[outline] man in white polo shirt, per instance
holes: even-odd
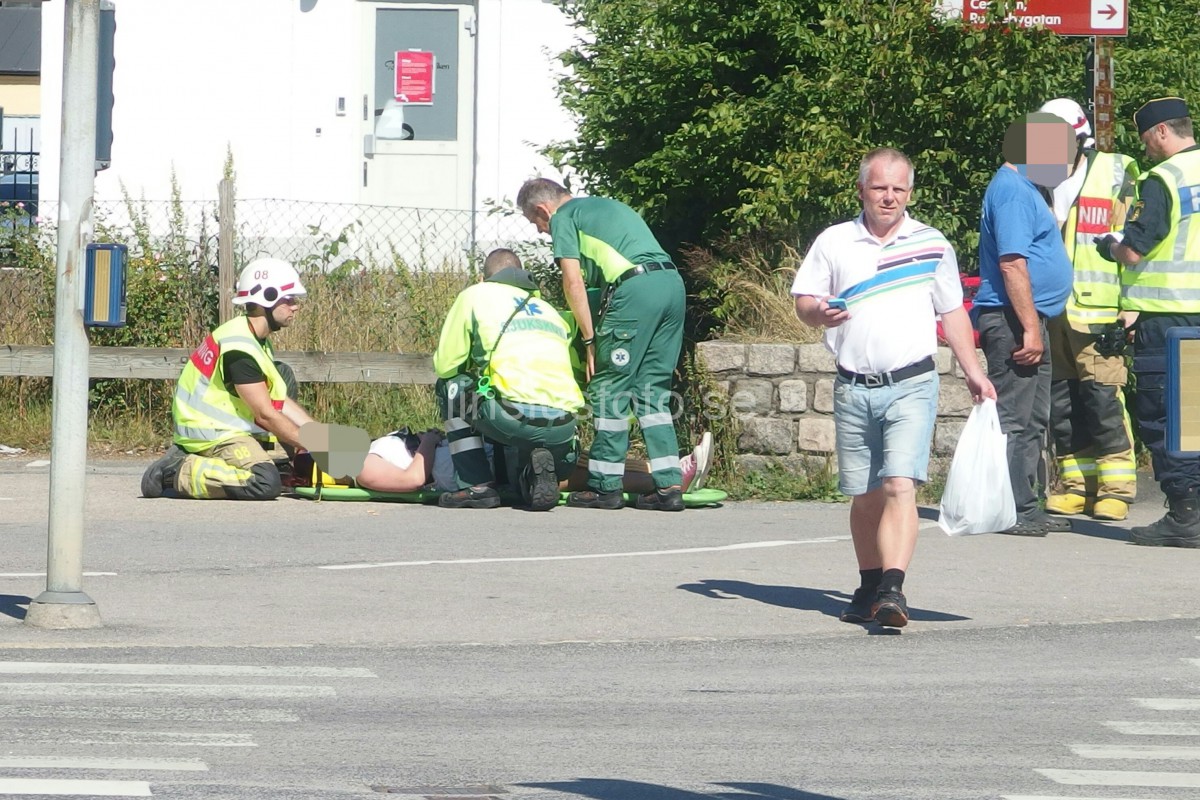
[[[933,357],[936,351],[936,315],[941,315],[945,337],[964,371],[969,391],[976,402],[997,394],[976,359],[972,327],[965,310],[956,257],[952,246],[939,231],[909,217],[905,209],[912,193],[914,173],[911,161],[897,149],[881,148],[869,152],[861,162],[857,185],[863,212],[854,220],[829,227],[816,238],[797,273],[792,289],[798,317],[809,326],[825,326],[825,343],[835,355],[839,374],[833,395],[840,491],[852,497],[850,525],[861,581],[841,619],[856,624],[874,620],[887,627],[904,627],[909,611],[901,588],[919,534],[915,486],[927,478],[930,441],[936,417],[939,380]]]

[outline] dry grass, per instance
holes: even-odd
[[[788,245],[777,248],[782,254],[776,259],[763,247],[744,243],[731,247],[728,254],[697,248],[685,251],[684,262],[695,283],[702,287],[699,294],[702,303],[708,306],[717,326],[715,332],[724,340],[805,343],[820,341],[821,332],[802,323],[796,315],[790,289],[801,259],[798,253]]]

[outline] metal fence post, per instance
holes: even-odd
[[[96,80],[100,0],[67,0],[63,73],[61,168],[59,188],[51,459],[48,530],[47,589],[31,602],[24,621],[28,626],[46,628],[87,628],[101,626],[99,611],[93,600],[82,591],[82,562],[88,421],[89,346],[82,315],[84,245],[91,236],[95,157]]]
[[[219,271],[219,320],[222,324],[233,317],[232,299],[236,277],[234,266],[235,209],[234,194],[234,182],[225,178],[219,185],[219,207],[218,214],[219,236],[218,261]]]

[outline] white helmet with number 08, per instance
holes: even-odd
[[[250,262],[242,269],[237,284],[237,291],[231,302],[235,305],[245,305],[251,303],[270,309],[286,298],[303,296],[307,293],[295,268],[289,263],[280,259],[262,258]]]
[[[1082,107],[1072,99],[1066,98],[1056,98],[1043,104],[1038,111],[1052,114],[1062,119],[1072,126],[1077,137],[1082,136],[1088,137],[1092,136],[1092,127]]]

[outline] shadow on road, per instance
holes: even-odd
[[[715,599],[732,599],[743,598],[781,607],[807,611],[816,611],[828,616],[839,617],[851,596],[841,591],[816,589],[804,587],[763,585],[733,580],[706,579],[695,583],[681,585],[677,588]],[[926,610],[910,606],[910,621],[964,621],[970,618],[948,613]]]
[[[1128,530],[1112,524],[1080,517],[1070,517],[1071,527],[1071,533],[1116,541],[1130,541],[1130,535]],[[1068,534],[1055,534],[1059,536]]]
[[[0,613],[22,621],[26,616],[27,610],[21,606],[26,606],[32,601],[31,598],[25,596],[5,595],[0,594]]]
[[[581,778],[570,781],[523,783],[517,785],[532,788],[538,788],[573,794],[598,800],[844,800],[833,796],[809,792],[794,788],[772,784],[758,783],[719,783],[713,785],[738,790],[733,792],[700,793],[651,783],[614,779]]]

